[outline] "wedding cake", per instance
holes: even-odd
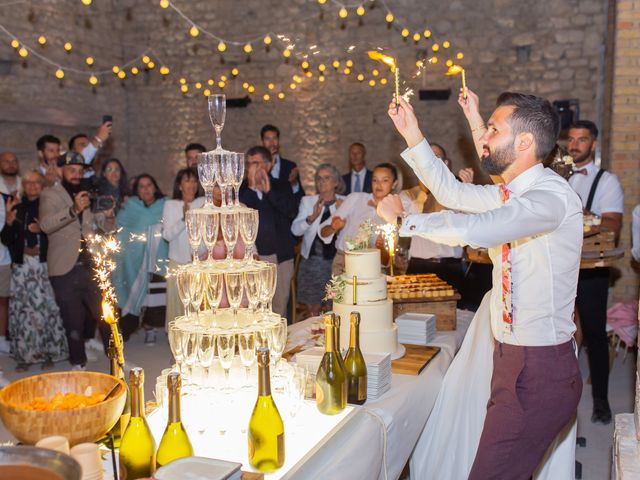
[[[366,249],[345,252],[345,272],[343,276],[345,284],[340,301],[333,301],[333,311],[341,318],[340,337],[340,344],[342,348],[347,348],[349,343],[350,327],[349,317],[351,312],[359,312],[361,317],[360,330],[360,346],[363,353],[391,353],[392,359],[399,358],[403,355],[404,348],[397,343],[397,328],[393,321],[393,301],[387,298],[387,289],[386,276],[381,273],[381,258],[379,249]]]

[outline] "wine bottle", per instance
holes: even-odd
[[[360,314],[357,312],[351,312],[350,317],[350,337],[349,348],[345,357],[344,362],[348,385],[348,403],[357,404],[361,405],[367,400],[367,368],[359,344],[359,336]]]
[[[111,436],[113,438],[114,448],[120,448],[121,437],[127,426],[131,416],[131,395],[128,386],[126,388],[126,398],[124,407],[121,415],[119,419],[107,435],[107,437]],[[118,362],[117,355],[113,339],[109,339],[108,356],[110,360],[110,374],[119,379],[125,381],[124,372]]]
[[[257,353],[258,375],[258,396],[249,422],[248,437],[249,463],[255,468],[263,472],[271,472],[276,470],[284,464],[285,458],[285,449],[284,426],[282,419],[271,395],[269,360],[269,349],[265,347],[260,347]]]
[[[176,459],[193,455],[193,449],[190,441],[181,421],[180,399],[181,389],[181,378],[179,373],[175,372],[171,372],[167,377],[168,399],[168,422],[165,430],[160,442],[156,455],[156,464],[158,468]]]
[[[130,370],[131,408],[131,418],[122,437],[119,454],[120,478],[128,480],[151,477],[155,470],[155,453],[156,449],[155,442],[145,418],[144,409],[144,372],[142,368],[137,367]]]
[[[316,400],[317,408],[321,413],[331,415],[339,413],[346,407],[347,397],[347,378],[345,373],[344,366],[340,353],[336,351],[336,316],[332,313],[324,314],[325,336],[325,351],[316,375]]]

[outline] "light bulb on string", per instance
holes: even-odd
[[[312,71],[306,71],[305,74],[306,77],[311,78],[313,75]]]
[[[289,86],[291,90],[295,90],[297,86],[295,83],[291,83]]]
[[[29,52],[28,51],[26,48],[22,47],[18,50],[18,52],[19,56],[25,58],[23,57],[27,57]]]
[[[17,39],[13,39],[10,44],[14,49],[16,49],[20,48],[20,43]]]
[[[425,29],[427,30],[424,30],[423,34],[426,39],[427,39],[431,37],[432,33],[429,29]]]
[[[343,72],[345,75],[349,75],[351,72],[350,67],[349,69],[348,67],[344,69]]]
[[[372,78],[369,82],[369,86],[374,87],[376,85],[376,81],[373,79]]]
[[[195,88],[197,89],[201,89],[202,87],[202,86],[201,82],[196,82],[194,85]]]
[[[221,81],[226,82],[227,80],[227,76],[225,75],[221,75],[220,78]]]
[[[416,63],[416,67],[419,68],[423,68],[424,64],[425,63],[421,60],[417,60]]]
[[[120,70],[119,66],[114,66],[112,67],[112,71],[114,74],[118,74]]]
[[[439,44],[435,43],[437,44],[433,44],[431,48],[432,50],[432,51],[436,52],[439,51],[440,47]]]
[[[276,87],[275,86],[273,83],[269,83],[268,85],[268,89],[271,90],[272,90]]]
[[[147,65],[148,69],[153,69],[155,67],[155,63],[152,61],[148,62]]]
[[[347,18],[348,14],[348,10],[343,6],[339,11],[339,17],[343,19]]]
[[[248,82],[243,82],[242,86],[244,89],[248,89],[250,85],[249,84]]]
[[[250,94],[255,92],[255,87],[252,85],[250,85],[247,90]]]
[[[318,4],[323,5],[325,4],[327,0],[318,0]]]
[[[197,26],[196,25],[192,25],[189,31],[189,33],[192,37],[196,37],[198,36],[200,32]]]
[[[73,47],[71,43],[70,42],[66,42],[63,47],[64,49],[67,53],[70,53]]]
[[[464,54],[462,52],[458,52],[456,56],[457,59],[462,59],[464,58]]]
[[[402,37],[405,39],[410,35],[410,32],[408,28],[403,28],[401,32]]]
[[[332,63],[332,65],[334,69],[338,69],[340,66],[340,62],[338,60],[334,60]]]
[[[131,68],[130,71],[132,75],[137,75],[139,73],[139,69],[135,66]]]
[[[217,48],[219,52],[223,52],[226,51],[227,47],[225,43],[222,41],[220,41],[217,46]]]
[[[161,8],[165,9],[169,7],[170,5],[170,4],[169,0],[160,0],[160,2],[159,3]]]
[[[278,93],[278,98],[281,100],[285,98],[285,94],[283,92],[279,92],[281,93]]]
[[[221,80],[217,84],[220,89],[224,89],[226,85],[225,81]]]
[[[169,68],[165,66],[161,66],[159,70],[160,74],[164,75],[168,75],[170,73],[170,69]]]
[[[285,58],[289,58],[291,55],[291,51],[290,49],[286,49],[283,51],[283,55]]]
[[[181,85],[181,87],[180,88],[183,93],[187,93],[189,88],[188,85],[184,84],[186,85]]]
[[[378,76],[379,74],[379,70],[375,69],[372,70],[372,75],[374,76]]]
[[[390,12],[388,12],[385,17],[386,22],[389,24],[390,24],[394,21],[394,17],[392,13]]]
[[[445,63],[445,64],[447,67],[451,67],[453,65],[453,61],[450,59],[448,59]]]
[[[320,82],[324,82],[325,81],[325,77],[324,75],[320,75],[318,78],[318,79]]]
[[[421,37],[421,36],[418,32],[414,33],[412,38],[415,43],[418,43],[420,41]]]
[[[126,72],[122,70],[120,70],[117,75],[119,77],[117,78],[124,79],[126,76]]]
[[[238,75],[239,73],[239,72],[238,68],[233,68],[231,71],[231,73],[234,77]]]
[[[442,44],[443,48],[448,49],[450,46],[450,42],[445,40]]]
[[[363,81],[365,77],[363,77],[365,76],[361,73],[356,76],[358,77],[356,77],[358,81]]]
[[[149,56],[146,55],[142,57],[142,62],[146,64],[147,64],[151,61]]]
[[[47,43],[47,39],[44,35],[40,35],[38,39],[38,43],[42,46],[43,46]]]
[[[89,83],[93,86],[97,85],[98,83],[98,79],[95,75],[91,75],[89,78]]]
[[[307,69],[308,69],[310,65],[308,61],[304,60],[301,64],[302,69],[306,70]]]
[[[300,83],[302,82],[302,78],[300,76],[296,75],[295,76],[294,74],[293,79],[296,83]]]
[[[213,79],[209,79],[208,78],[207,83],[209,86],[213,86],[215,85],[215,81]]]
[[[253,50],[252,45],[249,43],[248,43],[244,45],[243,50],[245,53],[250,54]]]
[[[382,85],[386,85],[387,83],[387,79],[385,78],[381,78],[380,80],[380,84]]]
[[[349,60],[346,61],[346,66],[350,68],[353,66],[353,61],[349,59]]]
[[[326,70],[326,66],[324,64],[320,64],[318,67],[318,69],[320,72],[324,72]]]
[[[438,57],[436,56],[431,57],[428,61],[431,64],[437,64],[438,62]]]
[[[94,58],[90,56],[86,57],[85,61],[88,66],[92,66],[94,63]]]
[[[183,77],[179,79],[179,83],[182,85],[186,84],[187,81],[186,78]]]
[[[268,46],[272,43],[272,40],[270,36],[268,35],[266,35],[263,40],[264,44]]]
[[[269,94],[264,94],[263,96],[263,100],[265,101],[269,101],[270,99],[270,98]]]
[[[203,91],[203,95],[207,97],[211,95],[211,91],[210,89],[206,89]]]
[[[87,6],[91,5],[92,4],[92,0],[81,0],[84,5]]]
[[[366,12],[365,8],[361,5],[356,9],[356,14],[359,16],[364,16]]]

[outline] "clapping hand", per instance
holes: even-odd
[[[389,104],[388,113],[398,131],[404,138],[410,148],[421,142],[424,138],[419,128],[417,119],[412,106],[400,96],[398,108],[394,100]]]
[[[338,216],[334,216],[331,221],[331,228],[335,231],[333,232],[337,232],[343,228],[346,224],[346,220]]]
[[[324,202],[320,197],[314,206],[312,213],[310,217],[311,222],[312,222],[322,213],[324,205]]]
[[[474,177],[474,170],[471,168],[464,168],[460,170],[459,169],[458,176],[463,183],[469,183],[469,184],[473,183]]]
[[[291,171],[288,176],[288,180],[291,185],[296,185],[298,182],[298,168],[296,167],[294,167]]]
[[[15,221],[17,214],[17,210],[16,212],[15,207],[19,201],[14,197],[10,195],[7,199],[5,206],[6,210],[6,214],[5,221],[7,225],[11,225]]]
[[[261,169],[258,169],[255,174],[256,188],[260,191],[264,193],[268,193],[270,191],[271,187],[269,176],[267,172]]]

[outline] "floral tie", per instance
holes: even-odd
[[[502,293],[503,309],[502,313],[505,331],[510,333],[512,328],[513,319],[512,296],[512,265],[510,257],[510,243],[506,243],[502,245]],[[500,184],[500,193],[502,202],[505,203],[509,200],[509,191],[504,184]]]

